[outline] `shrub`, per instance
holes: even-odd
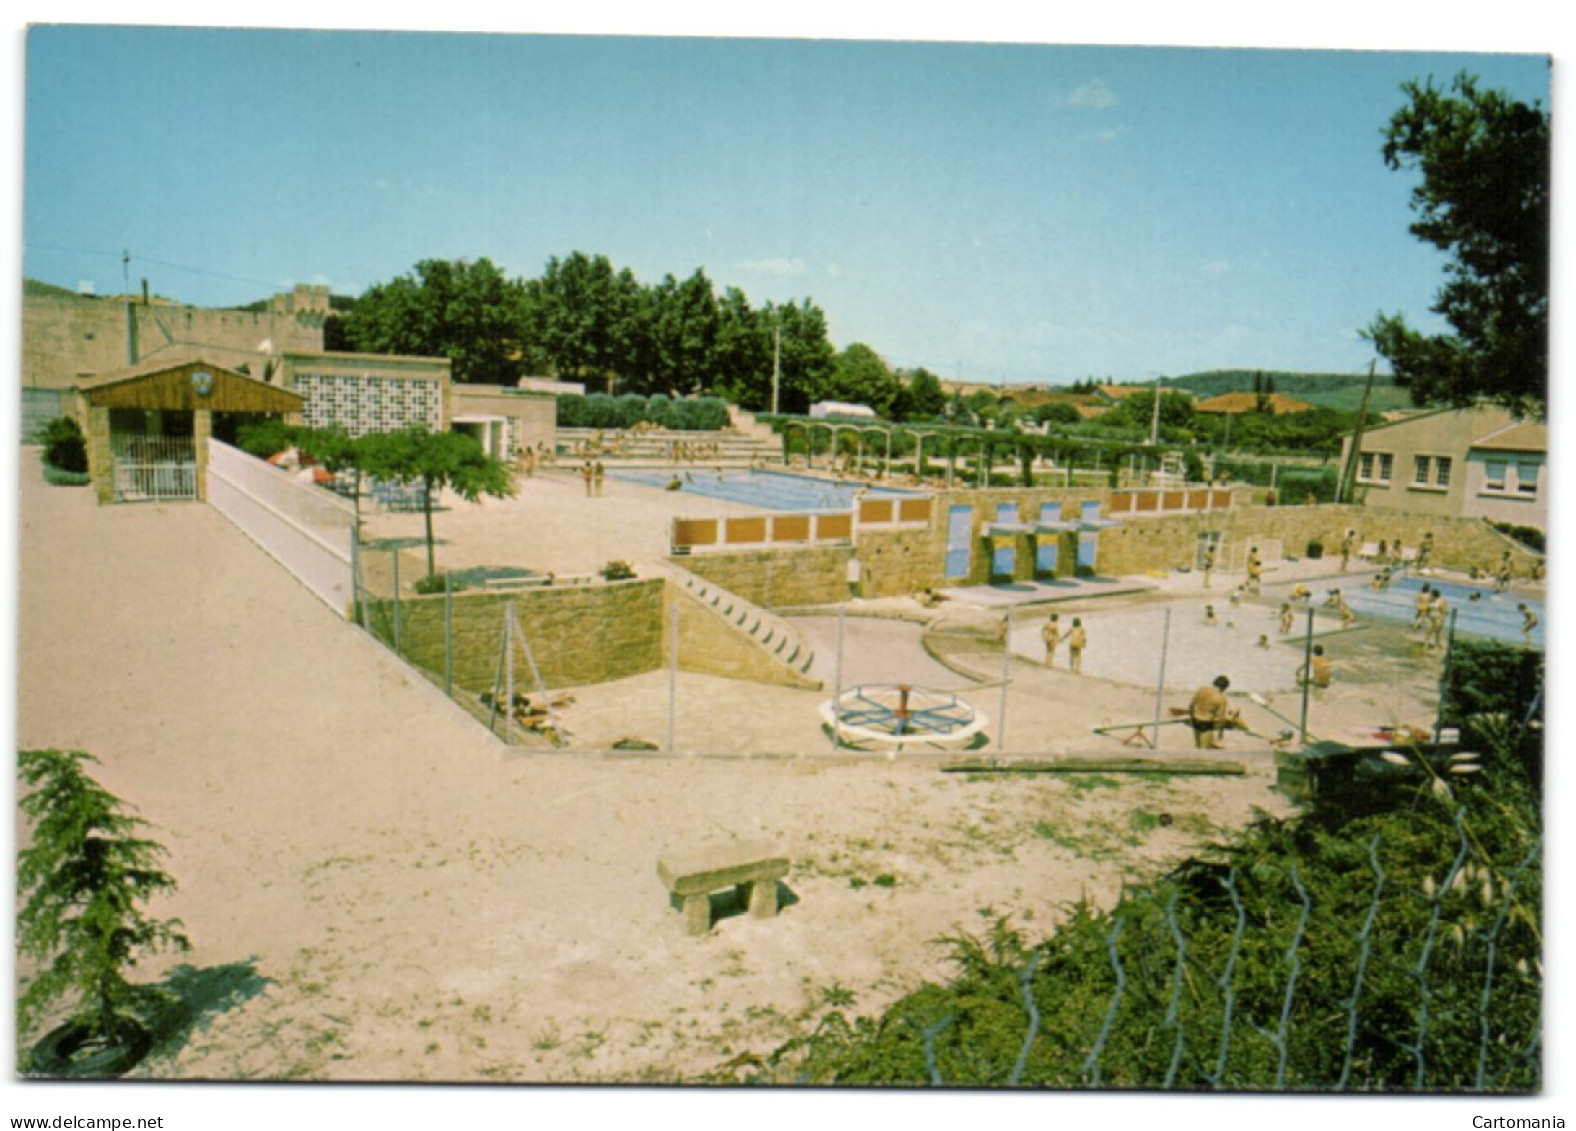
[[[668,429],[688,431],[718,431],[728,426],[729,419],[727,403],[718,397],[674,398],[661,393],[652,395],[624,394],[614,397],[599,392],[584,395],[570,394],[557,398],[557,421],[560,426],[612,430],[629,428],[645,421]]]
[[[84,752],[47,749],[18,752],[19,775],[31,791],[20,799],[20,809],[32,822],[31,846],[17,855],[17,948],[20,955],[41,965],[17,1000],[19,1029],[27,1029],[62,1005],[100,1047],[131,1041],[142,1029],[136,1009],[156,991],[131,985],[126,974],[142,953],[190,949],[179,920],[150,919],[140,906],[152,897],[174,890],[176,882],[157,865],[165,850],[142,834],[148,823],[125,812],[121,802],[95,781],[83,767],[96,759]]]
[[[1497,522],[1493,524],[1496,530],[1514,539],[1535,552],[1543,554],[1546,550],[1546,537],[1543,531],[1533,527],[1523,526],[1502,522]]]
[[[413,584],[414,591],[419,595],[431,595],[445,592],[447,580],[449,592],[459,592],[467,588],[467,583],[459,574],[451,573],[438,573],[418,578]]]
[[[631,579],[636,576],[634,569],[628,562],[616,560],[609,560],[600,571],[601,576],[608,581],[613,581]]]
[[[43,457],[45,464],[63,472],[83,474],[89,471],[84,437],[76,420],[72,417],[62,416],[49,419],[39,431],[38,436],[44,447]]]
[[[91,476],[85,472],[75,472],[63,471],[46,463],[43,469],[44,481],[54,486],[84,486],[91,483]]]

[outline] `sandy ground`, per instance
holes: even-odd
[[[24,457],[20,513],[18,744],[86,748],[102,759],[101,780],[157,826],[180,890],[155,910],[182,918],[195,947],[182,961],[216,977],[237,964],[264,979],[226,1006],[214,1004],[190,1039],[136,1072],[186,1078],[505,1081],[681,1080],[775,1046],[837,1003],[872,1012],[922,981],[948,975],[943,936],[986,930],[999,915],[1031,930],[1048,928],[1081,896],[1103,901],[1262,810],[1283,811],[1267,746],[1232,736],[1248,772],[1240,778],[982,777],[938,772],[935,758],[834,755],[813,714],[821,694],[681,674],[675,728],[683,755],[598,753],[623,736],[661,741],[667,726],[667,673],[578,689],[568,722],[577,753],[509,750],[383,649],[337,618],[218,514],[203,505],[96,508],[85,491],[47,487]],[[610,545],[661,546],[660,503],[595,511],[561,484],[538,480],[521,499],[439,516],[454,564],[505,563],[560,569],[606,559]],[[793,860],[785,908],[771,921],[726,913],[706,937],[688,937],[655,872],[664,850],[764,835]],[[1088,728],[1153,714],[1154,688],[1069,673],[1015,660],[1006,752],[1123,751]],[[1313,718],[1331,729],[1419,713],[1431,679],[1426,664],[1394,661],[1401,639],[1347,660],[1353,678],[1319,697]],[[870,621],[848,634],[848,671],[890,676],[920,651],[917,627]],[[1154,667],[1154,644],[1135,633],[1126,648],[1136,671]],[[1189,746],[1183,727],[1162,730],[1163,747]],[[1002,663],[986,649],[971,660],[987,674]],[[836,623],[825,617],[805,627],[821,640]],[[994,713],[1001,690],[989,689],[978,705]],[[145,974],[163,977],[175,963],[161,958]],[[1114,648],[1115,622],[1096,639]]]

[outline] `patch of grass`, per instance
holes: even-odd
[[[1076,856],[1096,860],[1109,859],[1116,854],[1109,837],[1087,833],[1081,834],[1056,826],[1045,820],[1037,820],[1033,826],[1034,833]],[[1101,825],[1093,825],[1090,829],[1100,829]]]
[[[1122,789],[1123,782],[1105,775],[1090,773],[1088,774],[1065,774],[1062,780],[1072,789],[1075,794],[1080,795],[1099,789]]]
[[[822,1001],[826,1006],[839,1009],[852,1007],[855,1003],[857,997],[853,991],[843,986],[837,980],[829,985],[821,988],[820,993]]]

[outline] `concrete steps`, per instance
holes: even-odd
[[[795,683],[819,686],[820,681],[812,672],[815,662],[815,652],[809,642],[785,619],[672,562],[663,562],[660,567],[699,606],[727,623],[739,639],[746,641],[758,653],[791,673]]]

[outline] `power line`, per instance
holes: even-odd
[[[25,251],[51,251],[110,258],[120,260],[126,257],[136,262],[239,283],[276,288],[283,285],[279,280],[264,280],[138,255],[124,251],[114,251],[82,248],[59,245],[33,243],[25,245]]]

